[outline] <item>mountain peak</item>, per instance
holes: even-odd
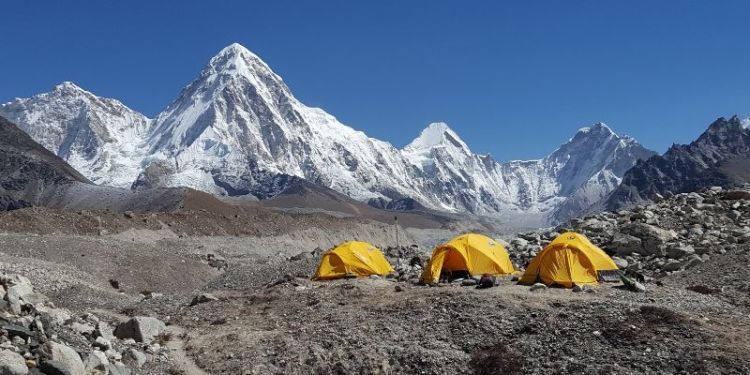
[[[74,83],[70,81],[64,81],[54,87],[54,91],[65,92],[88,92]]]
[[[420,134],[420,135],[404,148],[405,151],[415,151],[429,149],[436,147],[452,145],[454,147],[462,148],[468,152],[469,149],[465,142],[444,122],[435,122],[427,126]]]
[[[254,57],[258,57],[244,46],[240,44],[235,42],[222,49],[216,56],[228,56],[245,55],[249,55]]]
[[[577,134],[585,134],[590,133],[592,134],[611,135],[618,136],[609,126],[602,122],[598,122],[590,127],[585,127],[578,130]]]
[[[232,73],[243,75],[251,74],[259,70],[266,71],[271,71],[270,67],[258,56],[245,47],[238,43],[233,43],[224,48],[211,59],[208,66],[215,72]]]

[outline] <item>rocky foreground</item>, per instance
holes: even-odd
[[[312,241],[299,248],[301,237],[252,237],[209,236],[184,230],[180,236],[156,236],[170,231],[168,224],[155,231],[144,225],[118,234],[84,233],[79,235],[3,233],[0,269],[8,275],[1,278],[0,337],[1,374],[45,373],[98,374],[545,374],[557,373],[636,374],[750,374],[750,190],[714,190],[670,196],[645,206],[578,219],[553,230],[521,234],[507,241],[512,258],[520,269],[561,230],[579,230],[615,257],[619,266],[645,286],[645,292],[635,292],[618,283],[573,289],[520,286],[509,276],[498,280],[498,287],[477,290],[468,279],[434,286],[419,285],[418,279],[430,249],[417,246],[382,248],[397,271],[393,277],[310,282],[322,250],[310,250]],[[170,216],[175,228],[187,228],[190,222]],[[122,230],[131,218],[123,216],[110,231]],[[0,220],[11,219],[15,229],[20,224],[18,213]]]

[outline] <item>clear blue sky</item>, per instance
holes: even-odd
[[[447,121],[475,151],[492,153],[499,160],[535,158],[547,154],[581,127],[603,120],[619,133],[629,134],[661,153],[673,142],[690,142],[716,117],[750,113],[750,1],[741,1],[425,1],[278,1],[12,1],[4,3],[0,31],[0,102],[45,91],[68,79],[99,95],[118,98],[128,106],[154,117],[193,79],[212,55],[231,42],[239,42],[261,56],[287,83],[298,98],[308,105],[322,107],[346,124],[402,147],[431,121]]]

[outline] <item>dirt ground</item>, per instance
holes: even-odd
[[[141,369],[142,373],[195,373],[193,365],[210,374],[640,374],[750,373],[750,295],[748,289],[750,255],[747,248],[715,258],[687,272],[679,272],[647,285],[647,293],[633,293],[610,283],[595,288],[593,293],[558,289],[535,291],[504,278],[498,287],[483,290],[451,284],[440,287],[418,286],[408,282],[371,278],[323,282],[309,281],[318,259],[288,260],[293,255],[356,237],[380,244],[396,240],[382,224],[316,215],[253,216],[228,225],[233,219],[202,211],[165,214],[106,214],[86,212],[75,213],[28,209],[0,215],[0,272],[23,273],[58,305],[79,312],[95,310],[118,316],[148,315],[158,317],[182,332],[172,346],[177,362]],[[216,301],[189,306],[194,295],[207,291],[220,298]],[[428,232],[435,237],[446,233]]]

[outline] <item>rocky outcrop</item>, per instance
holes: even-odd
[[[131,366],[142,367],[150,358],[139,351],[144,344],[138,344],[133,340],[119,340],[113,336],[111,326],[102,318],[90,313],[77,315],[65,309],[57,308],[43,295],[35,291],[31,282],[21,275],[0,275],[0,374],[23,375],[30,373],[82,375],[97,374],[131,374]],[[151,345],[146,348],[156,354],[162,350],[156,345]],[[148,318],[159,323],[150,324],[163,328],[164,324],[153,318]],[[125,361],[122,353],[130,353]]]
[[[729,119],[721,118],[717,120],[696,140],[688,145],[673,145],[663,156],[655,156],[638,163],[623,176],[622,183],[610,194],[604,205],[606,209],[615,210],[631,205],[662,197],[669,194],[697,191],[711,186],[736,187],[750,182],[750,132],[736,116]]]
[[[6,210],[41,204],[54,195],[63,187],[77,182],[88,183],[89,181],[64,161],[37,143],[28,135],[6,119],[0,117],[0,210]]]

